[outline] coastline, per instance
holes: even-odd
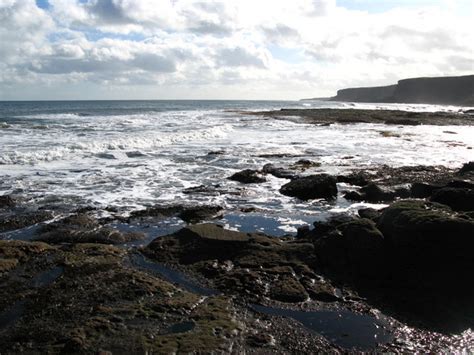
[[[439,126],[450,125],[466,125],[470,126],[474,124],[474,118],[469,110],[455,113],[447,112],[413,112],[407,111],[379,109],[381,110],[355,109],[348,108],[342,109],[333,108],[329,109],[321,108],[314,109],[308,108],[303,108],[299,109],[285,109],[269,111],[246,112],[246,114],[282,119],[293,118],[298,118],[307,123],[319,125],[339,123],[337,124],[370,123],[392,125],[435,125]]]
[[[82,209],[65,217],[55,216],[59,211],[39,210],[33,213],[15,197],[3,196],[1,200],[2,232],[25,227],[24,240],[0,240],[2,283],[1,331],[5,336],[1,347],[11,352],[20,350],[83,351],[102,348],[135,351],[151,350],[161,352],[181,350],[218,351],[342,351],[346,350],[395,351],[426,351],[468,350],[474,334],[463,331],[471,326],[467,311],[472,290],[463,270],[470,270],[470,239],[474,226],[472,214],[473,162],[455,170],[438,167],[414,167],[390,168],[382,165],[376,172],[363,170],[335,177],[335,181],[362,187],[345,198],[385,203],[390,206],[382,210],[361,209],[357,216],[340,214],[324,222],[315,222],[314,228],[300,228],[297,236],[275,237],[230,231],[216,225],[222,210],[216,206],[154,207],[132,213],[129,219],[100,219],[95,209]],[[187,221],[187,225],[173,233],[149,241],[143,233],[124,231],[123,225],[142,225],[176,217]],[[312,318],[325,322],[324,330],[312,328]],[[257,174],[281,174],[282,170],[266,168],[266,172],[249,172]],[[451,230],[458,239],[455,243],[445,233]],[[434,242],[436,247],[426,254],[426,244]],[[133,241],[146,240],[142,246],[133,247]],[[345,315],[335,323],[332,314]],[[376,331],[381,342],[372,342]],[[414,222],[422,232],[410,228]],[[424,256],[421,260],[417,250],[423,250]],[[370,327],[360,333],[357,327]],[[465,290],[461,293],[451,292],[460,288]],[[441,254],[446,262],[439,264]],[[118,221],[122,229],[114,228]]]

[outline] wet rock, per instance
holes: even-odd
[[[474,182],[469,180],[455,179],[454,179],[447,184],[446,187],[457,188],[470,189],[474,189]]]
[[[318,167],[321,166],[321,163],[317,162],[307,159],[301,159],[292,164],[291,168],[296,169],[301,169],[303,170],[314,167]]]
[[[147,256],[157,261],[178,264],[184,266],[189,270],[200,274],[212,282],[214,286],[226,293],[231,292],[240,294],[253,300],[258,299],[266,295],[280,300],[293,301],[300,300],[308,295],[302,286],[286,278],[307,269],[307,265],[315,265],[314,248],[312,244],[303,242],[297,243],[289,242],[259,234],[238,232],[227,230],[213,224],[202,224],[186,227],[173,234],[155,239],[144,251]]]
[[[55,248],[45,243],[39,242],[28,242],[12,240],[0,240],[0,256],[5,259],[13,259],[17,260],[21,262],[25,262],[32,257],[38,256],[50,251],[55,250]]]
[[[439,203],[446,205],[450,207],[456,211],[474,211],[474,189],[464,188],[455,188],[447,187],[436,190],[432,195],[430,199],[431,201]]]
[[[336,180],[333,176],[326,174],[320,174],[300,178],[292,181],[284,185],[280,188],[280,193],[289,196],[296,197],[302,200],[321,198],[331,199],[337,197],[337,191]]]
[[[121,244],[132,241],[144,239],[144,233],[123,233],[117,230],[107,227],[103,227],[96,219],[84,214],[77,214],[65,218],[59,221],[51,223],[42,227],[39,232],[39,236],[35,237],[36,240],[54,244],[63,243],[91,243],[114,244]]]
[[[437,189],[441,188],[441,186],[420,182],[416,182],[412,184],[410,191],[412,197],[419,198],[426,198],[432,195]]]
[[[309,296],[305,289],[300,282],[290,275],[285,275],[280,277],[277,281],[272,284],[270,291],[270,297],[275,300],[283,302],[302,302],[308,299]]]
[[[241,171],[234,174],[227,179],[231,180],[236,181],[247,184],[254,183],[261,183],[266,181],[266,179],[260,175],[260,173],[256,170],[248,169],[246,169]]]
[[[218,194],[216,195],[221,194],[221,191],[219,190],[220,186],[221,185],[218,184],[209,186],[203,185],[195,186],[187,188],[182,191],[185,194]]]
[[[331,271],[337,274],[345,274],[347,278],[356,277],[375,277],[378,272],[377,266],[383,257],[384,237],[373,221],[366,219],[358,219],[350,222],[341,224],[334,230],[328,232],[326,236],[320,238],[315,241],[315,251],[321,263]]]
[[[22,268],[21,278],[12,271],[0,279],[0,293],[1,307],[9,309],[20,299],[24,305],[19,312],[17,321],[1,329],[0,346],[2,353],[17,353],[20,348],[29,353],[55,352],[74,353],[98,353],[106,349],[121,353],[166,353],[189,352],[210,353],[229,348],[239,336],[238,324],[233,303],[228,297],[211,296],[204,299],[199,296],[185,291],[160,278],[132,268],[123,262],[127,252],[123,249],[97,244],[77,244],[56,247],[36,253],[28,253],[28,259],[16,268]],[[28,286],[33,275],[58,265],[64,268],[63,274],[52,282],[33,288]],[[9,243],[0,240],[0,257],[5,250],[8,255],[18,255],[28,250],[36,250],[45,243]],[[182,331],[182,326],[192,322],[196,326]],[[180,326],[177,332],[170,332],[170,325]]]
[[[257,333],[256,334],[252,334],[247,337],[247,344],[252,347],[267,347],[274,346],[275,344],[275,338],[271,335],[269,334]]]
[[[317,221],[313,223],[314,229],[310,231],[309,236],[314,239],[320,237],[324,236],[333,231],[339,226],[345,223],[353,222],[354,217],[350,215],[346,214],[336,214],[331,216],[324,221]]]
[[[178,217],[188,223],[196,223],[204,220],[217,218],[221,216],[223,208],[219,206],[211,205],[190,206],[176,205],[172,205],[168,206],[156,206],[150,207],[144,210],[134,211],[131,214],[131,218],[138,218],[153,217],[163,219],[161,218]]]
[[[301,281],[308,293],[311,299],[323,302],[336,302],[341,300],[338,290],[328,282],[320,279],[315,279],[303,278]]]
[[[474,244],[474,221],[461,218],[448,207],[440,204],[414,200],[398,201],[385,209],[378,221],[377,225],[392,246],[414,246],[431,248],[436,244],[440,246],[459,246],[465,243],[464,248]]]
[[[361,186],[365,186],[366,185],[370,182],[370,175],[362,171],[358,171],[360,172],[354,172],[347,175],[341,175],[337,176],[337,182],[347,183],[351,185]]]
[[[297,228],[297,233],[296,237],[299,238],[301,238],[307,236],[310,232],[310,227],[309,225],[305,225]]]
[[[471,252],[474,247],[474,220],[452,211],[448,206],[435,203],[416,200],[395,202],[384,211],[377,224],[385,236],[386,242],[385,262],[378,265],[386,270],[386,278],[382,278],[377,281],[383,284],[383,292],[376,297],[385,297],[386,302],[409,318],[421,320],[437,329],[461,330],[473,326],[474,312],[472,305],[474,293],[470,274],[465,271],[474,268],[474,260]],[[463,292],[452,292],[459,289]],[[373,295],[377,292],[372,290]]]
[[[379,186],[373,183],[370,183],[365,186],[361,188],[359,192],[349,192],[344,195],[345,198],[351,200],[356,201],[379,202],[384,202],[391,201],[395,199],[396,195],[395,191],[383,189]]]
[[[0,215],[0,232],[4,232],[24,228],[42,222],[49,220],[53,218],[53,214],[48,211],[44,211],[26,212],[18,211],[14,213],[9,213],[4,215]]]
[[[346,200],[355,201],[364,201],[364,195],[356,191],[347,191],[343,196]]]
[[[1,197],[0,195],[0,209],[7,208],[11,208],[15,206],[16,204],[14,199],[10,196],[6,195],[2,195]]]
[[[358,215],[362,218],[369,219],[375,222],[377,222],[381,215],[383,210],[379,210],[371,208],[363,208],[358,210]]]
[[[221,212],[223,208],[219,206],[194,206],[196,207],[191,207],[183,209],[178,215],[181,219],[188,223],[196,223],[208,219],[213,219],[221,216]]]
[[[270,174],[278,178],[290,179],[292,180],[297,178],[297,175],[293,172],[289,170],[283,169],[285,168],[275,167],[273,164],[269,163],[263,166],[262,171],[263,173]]]
[[[470,162],[464,164],[458,172],[458,174],[465,174],[474,171],[474,161],[470,161]]]
[[[383,123],[390,125],[412,125],[410,126],[420,125],[421,123],[420,121],[415,119],[410,118],[404,119],[398,118],[394,118],[392,119],[388,119]]]
[[[139,151],[128,151],[130,152],[126,152],[127,157],[132,158],[137,158],[146,157],[147,155]]]
[[[224,150],[218,150],[216,151],[211,151],[206,154],[209,156],[222,155],[226,153]]]
[[[5,272],[7,272],[16,267],[18,263],[18,260],[16,259],[0,259],[0,275]]]

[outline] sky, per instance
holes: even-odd
[[[0,100],[181,99],[294,99],[333,96],[340,88],[392,84],[403,78],[426,76],[446,76],[474,74],[474,0],[242,0],[212,1],[156,0],[0,0]]]

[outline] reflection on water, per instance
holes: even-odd
[[[385,328],[389,326],[388,322],[373,317],[368,315],[362,315],[347,311],[334,311],[330,310],[316,311],[301,311],[275,308],[258,305],[251,305],[255,311],[269,315],[287,317],[292,318],[301,323],[307,328],[316,332],[328,339],[333,344],[349,349],[354,348],[360,350],[370,350],[380,343],[385,343],[390,341],[394,338]]]

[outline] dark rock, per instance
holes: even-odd
[[[42,226],[38,233],[40,234],[34,239],[52,244],[69,243],[89,243],[112,244],[120,244],[132,241],[144,239],[144,233],[123,233],[110,227],[104,227],[95,219],[85,214],[77,214],[65,218],[59,221]]]
[[[208,156],[221,155],[225,154],[225,151],[223,150],[219,150],[215,151],[211,151],[207,153]]]
[[[181,219],[188,223],[194,223],[202,221],[208,219],[217,218],[220,214],[223,208],[219,206],[194,206],[196,207],[191,207],[183,209],[178,215]]]
[[[361,218],[369,219],[375,222],[377,222],[381,215],[383,210],[379,210],[371,208],[363,208],[358,210],[358,213]]]
[[[302,200],[321,198],[331,199],[337,197],[337,191],[336,180],[334,177],[327,174],[320,174],[300,178],[292,181],[284,185],[280,188],[280,193],[289,196],[296,197]]]
[[[353,191],[347,192],[344,196],[344,198],[354,201],[381,202],[392,201],[398,194],[394,191],[388,190],[388,191],[373,183],[369,183],[369,184],[361,188],[359,192]],[[405,190],[400,190],[399,193],[404,195],[408,198],[409,192]]]
[[[473,161],[463,164],[462,168],[458,171],[458,174],[463,174],[474,171],[474,161]]]
[[[363,172],[353,172],[353,173],[346,175],[341,175],[337,176],[337,182],[341,182],[346,183],[353,185],[359,186],[363,186],[367,185],[370,181],[368,174]]]
[[[36,211],[34,212],[20,212],[12,214],[12,213],[0,216],[0,232],[4,232],[24,228],[42,222],[52,219],[54,217],[52,213],[48,211]]]
[[[131,158],[135,158],[146,157],[147,155],[139,151],[129,151],[131,152],[126,152],[127,157]]]
[[[449,182],[446,186],[447,187],[455,188],[459,188],[474,189],[474,184],[472,181],[456,179],[454,180]]]
[[[448,207],[440,204],[414,200],[398,201],[385,209],[378,221],[377,225],[392,246],[412,246],[416,245],[422,248],[430,248],[437,244],[438,246],[445,247],[466,243],[464,246],[474,243],[474,221],[464,219],[459,217]]]
[[[393,118],[395,119],[389,119],[385,120],[384,124],[401,125],[420,125],[421,123],[420,121],[412,119],[406,118],[408,119],[397,119]]]
[[[416,182],[412,184],[410,191],[412,197],[419,198],[426,198],[432,195],[434,191],[435,191],[440,188],[441,188],[441,186],[429,184],[427,183]]]
[[[228,191],[221,189],[220,190],[221,186],[220,184],[215,184],[211,185],[203,185],[195,186],[187,188],[182,191],[185,194],[200,194],[215,195],[219,195],[223,194],[228,193]]]
[[[297,237],[300,238],[305,236],[309,234],[310,230],[310,227],[308,225],[304,225],[297,228]]]
[[[304,278],[300,281],[307,291],[311,299],[324,302],[336,302],[341,300],[338,294],[338,290],[328,282],[321,279],[314,279]]]
[[[337,231],[337,227],[345,223],[351,222],[356,219],[352,216],[347,214],[337,214],[331,216],[323,221],[315,221],[313,224],[315,228],[309,231],[309,232],[302,236],[306,239],[313,241],[313,242],[319,238],[326,236]]]
[[[223,208],[219,206],[207,205],[193,206],[173,205],[168,206],[156,206],[150,207],[144,210],[134,211],[131,214],[131,218],[145,218],[149,217],[160,218],[178,217],[188,223],[194,223],[209,219],[218,218]]]
[[[344,274],[346,278],[373,277],[379,273],[378,264],[383,257],[384,239],[382,234],[377,228],[373,221],[366,219],[358,219],[350,222],[341,224],[335,229],[327,233],[327,235],[315,241],[315,252],[322,265],[326,267],[332,272],[339,274]]]
[[[285,275],[280,277],[277,281],[272,284],[270,291],[270,297],[275,300],[283,302],[302,302],[308,299],[309,296],[305,289],[300,282],[290,275]]]
[[[474,211],[474,189],[466,188],[455,188],[447,187],[436,190],[433,194],[430,199],[431,201],[440,203],[446,205],[450,207],[456,211]]]
[[[465,270],[472,270],[474,266],[472,251],[474,247],[474,220],[464,215],[458,214],[445,205],[417,200],[407,200],[394,203],[384,211],[377,224],[387,240],[385,261],[378,265],[388,273],[377,281],[384,286],[377,292],[374,288],[370,291],[379,298],[383,296],[392,308],[417,321],[422,321],[438,329],[457,331],[473,326],[474,312],[472,305],[474,290],[472,283],[472,275]],[[462,292],[452,292],[461,288]]]
[[[321,166],[321,163],[317,162],[307,159],[301,159],[297,161],[291,166],[294,168],[307,169],[313,167],[317,167]]]
[[[252,183],[261,183],[266,181],[265,177],[260,176],[259,171],[250,169],[246,169],[241,171],[234,174],[227,179],[231,180],[236,181],[247,184]]]
[[[364,196],[364,200],[370,202],[377,202],[392,201],[395,197],[395,192],[391,191],[387,191],[383,189],[379,186],[373,183],[369,183],[369,184],[361,188],[360,191],[363,195]]]
[[[144,251],[147,256],[158,261],[183,265],[188,269],[199,273],[207,279],[213,282],[213,285],[224,292],[236,292],[254,300],[265,296],[287,302],[298,302],[308,297],[304,288],[293,275],[307,269],[309,265],[315,265],[314,247],[311,243],[303,242],[295,243],[289,242],[259,234],[237,232],[228,230],[213,224],[200,224],[186,227],[173,234],[155,239]]]
[[[16,203],[14,199],[10,196],[6,195],[2,195],[1,197],[0,195],[0,209],[4,208],[8,208],[15,207]]]
[[[356,191],[348,191],[342,196],[346,199],[352,201],[364,201],[364,195]]]
[[[297,178],[297,175],[294,174],[294,172],[279,167],[275,167],[273,164],[269,163],[270,164],[265,164],[262,169],[262,173],[263,172],[267,174],[270,174],[278,178],[290,179],[293,180]]]

